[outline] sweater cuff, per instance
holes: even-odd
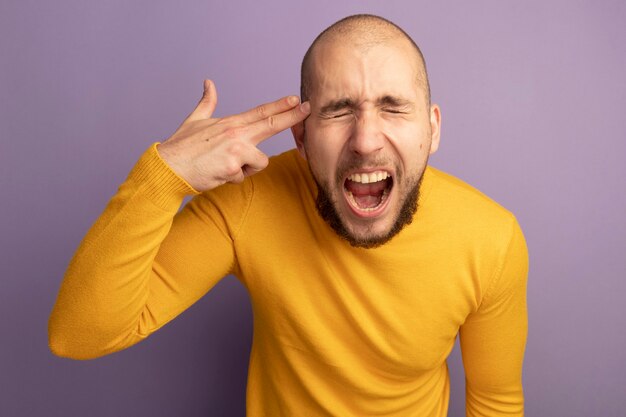
[[[128,179],[137,184],[139,190],[151,201],[156,205],[166,210],[178,210],[183,200],[186,195],[198,195],[202,193],[195,189],[181,177],[177,175],[161,157],[157,151],[157,147],[161,142],[155,142],[144,152],[129,174]]]

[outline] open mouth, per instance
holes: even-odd
[[[369,217],[379,214],[384,209],[393,185],[393,180],[391,174],[383,170],[379,170],[371,172],[352,173],[344,182],[344,191],[349,205],[358,216]]]

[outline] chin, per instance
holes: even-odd
[[[354,247],[365,248],[373,248],[381,246],[391,240],[396,234],[392,233],[390,228],[381,231],[367,230],[351,230],[347,226],[345,235],[340,234],[341,237],[345,239],[348,243]]]
[[[316,200],[316,206],[319,214],[336,233],[354,247],[363,248],[376,248],[392,240],[401,230],[412,222],[418,207],[418,200],[422,177],[405,193],[402,201],[394,201],[399,208],[391,213],[391,207],[387,207],[387,212],[382,218],[378,219],[371,217],[367,219],[351,219],[355,213],[345,214],[337,207],[347,208],[344,205],[343,195],[338,199],[331,196],[324,187],[317,183],[318,192]]]

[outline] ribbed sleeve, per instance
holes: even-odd
[[[193,241],[192,233],[200,232],[210,240],[214,229],[202,230],[209,223],[198,210],[188,210],[177,215],[186,219],[184,224],[191,229],[183,233],[172,233],[172,229],[180,231],[181,227],[171,227],[185,195],[199,193],[170,169],[157,152],[158,142],[151,145],[141,156],[125,180],[86,234],[69,264],[49,321],[49,347],[56,355],[80,359],[88,359],[104,355],[133,345],[170,320],[202,295],[213,284],[203,281],[196,285],[186,285],[179,291],[180,282],[187,278],[185,265],[197,263],[209,248],[196,244],[197,253],[189,250],[182,254],[175,249]],[[232,265],[232,258],[226,242],[221,253],[225,265]],[[155,268],[155,257],[161,253],[161,263]],[[223,276],[227,267],[217,266],[217,271]],[[205,275],[203,270],[192,276],[195,280]]]
[[[197,195],[201,193],[196,190],[183,179],[176,174],[158,154],[158,146],[161,142],[154,142],[140,158],[129,174],[128,179],[138,185],[147,198],[156,205],[166,210],[170,209],[175,205],[177,210],[183,198],[187,195]]]

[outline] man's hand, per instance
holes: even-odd
[[[268,164],[268,157],[256,147],[259,143],[305,119],[310,114],[310,106],[308,102],[299,105],[299,99],[295,96],[289,96],[273,102],[261,105],[241,114],[220,118],[211,118],[217,103],[217,95],[214,83],[205,79],[203,96],[196,108],[184,121],[172,136],[156,147],[160,155],[176,173],[184,179],[195,189],[200,192],[212,189],[227,182],[236,183],[242,182],[245,176],[251,175],[265,168]]]

